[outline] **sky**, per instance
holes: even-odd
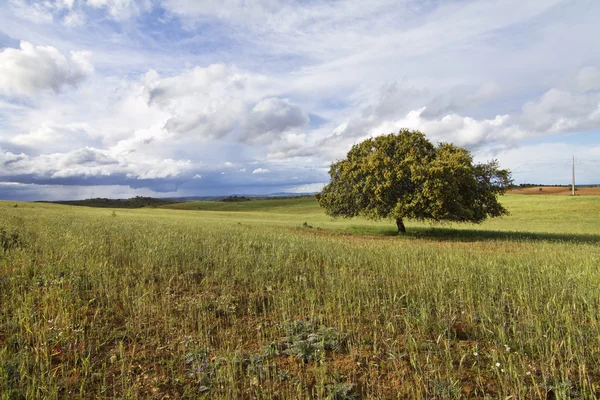
[[[47,200],[144,196],[165,197],[316,192],[328,181],[329,164],[344,157],[352,146],[368,137],[395,132],[402,128],[422,130],[433,143],[451,142],[470,149],[477,163],[497,159],[502,167],[510,169],[516,183],[568,184],[571,180],[571,162],[574,154],[578,184],[600,184],[600,0],[289,0],[0,0],[0,200]]]

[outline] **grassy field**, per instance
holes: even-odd
[[[314,199],[262,200],[240,203],[192,202],[161,209],[115,210],[33,203],[0,202],[0,398],[244,399],[475,398],[549,399],[600,398],[600,197],[532,196],[509,195],[502,198],[512,215],[476,226],[407,224],[408,236],[396,237],[391,221],[331,220],[318,208]]]

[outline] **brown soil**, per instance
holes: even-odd
[[[571,195],[572,193],[571,187],[561,186],[562,187],[544,186],[535,186],[537,187],[522,188],[518,188],[510,190],[506,193],[513,194],[536,195]],[[600,195],[600,187],[580,187],[576,189],[576,195],[587,196],[593,195],[597,196]]]

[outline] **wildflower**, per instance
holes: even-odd
[[[500,367],[502,365],[498,362],[494,365],[496,365],[496,367]]]
[[[527,376],[530,376],[531,374],[530,370],[529,372],[528,370],[526,373]]]
[[[478,352],[473,352],[473,356],[477,357],[478,356]]]

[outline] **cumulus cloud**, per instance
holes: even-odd
[[[31,149],[48,151],[68,151],[73,149],[73,147],[85,147],[90,141],[87,124],[81,123],[71,123],[64,126],[57,125],[47,121],[42,124],[39,128],[28,133],[18,134],[11,138],[10,143]]]
[[[240,99],[226,99],[214,100],[198,110],[187,112],[178,112],[173,117],[169,118],[164,127],[167,131],[182,134],[187,134],[207,138],[221,138],[233,130],[236,122],[245,110],[245,105]]]
[[[386,133],[396,131],[403,127],[422,130],[434,141],[452,142],[462,146],[473,148],[486,144],[497,142],[519,140],[525,137],[525,133],[512,123],[510,115],[498,115],[493,118],[480,120],[456,114],[450,114],[438,119],[423,118],[424,108],[410,112],[403,118],[389,125],[385,124],[372,130],[371,134],[376,135],[376,132]]]
[[[309,117],[300,107],[287,99],[273,98],[266,98],[257,103],[253,108],[247,117],[241,138],[242,141],[252,143],[266,143],[281,138],[282,133],[303,129],[309,122]]]
[[[318,149],[312,146],[314,140],[311,140],[307,134],[303,133],[295,134],[297,133],[286,133],[280,140],[274,141],[268,146],[267,158],[270,160],[275,160],[284,161],[299,157],[311,157],[319,154]]]
[[[552,88],[545,93],[536,101],[530,101],[525,104],[522,109],[522,116],[521,121],[524,126],[536,132],[549,133],[555,133],[579,131],[585,131],[600,127],[600,119],[597,118],[597,111],[600,106],[600,93],[597,92],[575,93],[571,91]],[[586,88],[590,88],[591,80],[586,80]],[[578,79],[578,83],[582,82]]]
[[[57,49],[52,46],[38,46],[22,41],[19,49],[7,48],[0,52],[0,93],[10,96],[31,96],[41,91],[52,90],[57,93],[67,86],[76,86],[92,73],[94,69],[91,59],[92,53],[88,51],[71,51],[69,60]]]
[[[174,76],[162,78],[156,71],[151,71],[146,74],[144,78],[148,93],[148,99],[149,103],[157,103],[161,105],[167,105],[177,99],[195,95],[199,93],[206,94],[216,90],[220,92],[243,87],[244,76],[232,68],[228,68],[225,64],[212,64],[206,67],[197,67]]]
[[[262,81],[262,77],[222,64],[214,64],[206,67],[196,67],[177,75],[164,78],[154,71],[147,73],[142,80],[145,88],[149,105],[153,106],[172,114],[163,127],[170,132],[206,138],[221,138],[233,130],[239,120],[243,118],[246,112],[246,102],[252,99],[253,93],[251,88]]]
[[[5,177],[28,175],[52,178],[57,178],[75,176],[87,176],[110,175],[114,168],[119,162],[107,152],[96,148],[87,147],[66,153],[60,153],[46,154],[35,157],[24,154],[14,154],[10,152],[6,152],[0,155],[0,164],[4,164],[4,168],[1,173]]]
[[[257,168],[258,169],[253,170],[252,174],[261,174],[268,173],[269,171],[269,169]]]
[[[309,155],[326,154],[330,160],[343,156],[352,144],[367,137],[396,132],[402,128],[417,129],[426,133],[431,140],[451,142],[474,149],[492,145],[501,148],[516,146],[525,139],[560,133],[589,131],[600,128],[600,73],[596,67],[584,67],[576,76],[575,82],[565,88],[553,88],[545,92],[538,98],[526,102],[519,112],[508,114],[499,114],[489,118],[477,118],[455,112],[440,113],[444,110],[448,111],[454,107],[441,107],[437,97],[428,104],[400,114],[402,110],[407,108],[404,101],[393,94],[401,92],[395,84],[387,84],[382,87],[378,97],[372,100],[372,104],[363,108],[359,117],[352,117],[341,124],[327,137],[309,149],[296,146],[283,155],[297,153]],[[493,81],[485,83],[471,94],[454,101],[458,109],[480,100],[483,101],[488,98],[497,96],[503,89]],[[427,103],[427,96],[419,98]]]
[[[361,115],[364,119],[383,120],[396,117],[404,111],[412,104],[418,101],[422,101],[426,94],[426,90],[420,90],[414,87],[407,86],[397,81],[390,81],[383,84],[380,88],[374,100],[362,110]]]
[[[174,178],[185,172],[189,172],[192,167],[190,160],[152,159],[134,154],[115,154],[109,150],[86,147],[65,153],[55,153],[32,156],[25,154],[16,154],[9,152],[0,153],[0,165],[4,165],[0,172],[0,178],[29,184],[28,180],[41,180],[45,179],[49,181],[68,178],[87,178],[110,177],[140,180]]]

